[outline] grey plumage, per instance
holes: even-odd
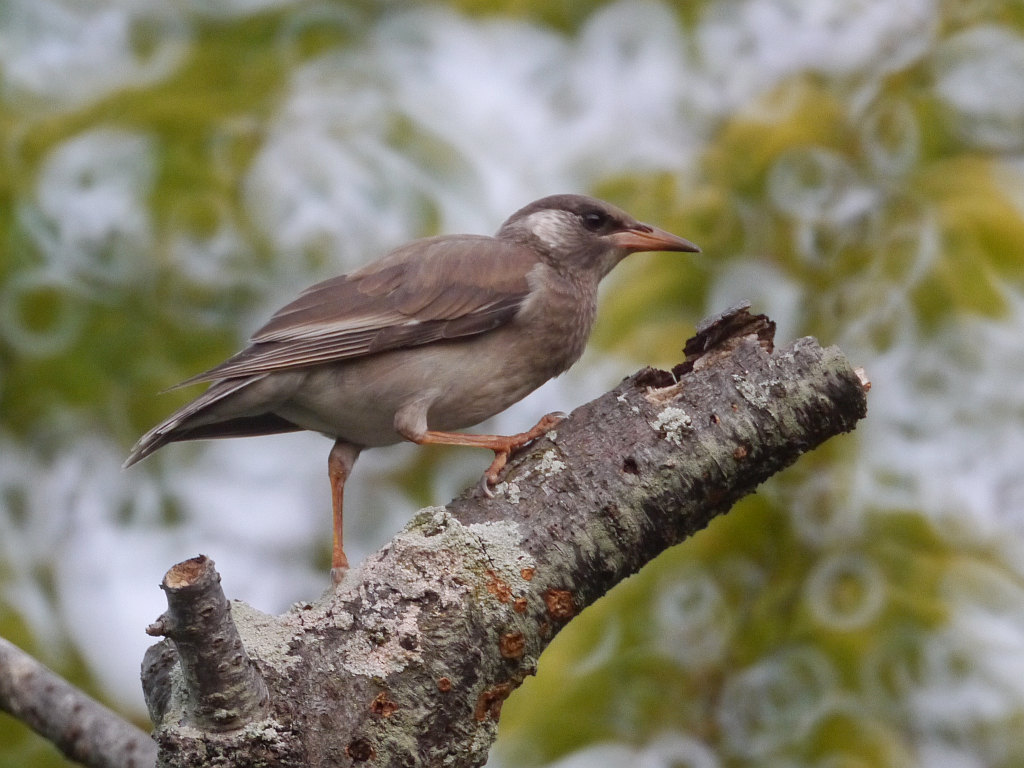
[[[581,356],[595,318],[598,282],[627,254],[643,250],[698,251],[692,243],[639,222],[609,203],[578,195],[555,195],[531,203],[510,216],[494,237],[467,235],[442,236],[413,241],[354,272],[317,283],[281,309],[253,335],[247,347],[223,363],[180,384],[212,381],[209,389],[141,437],[124,464],[130,466],[172,441],[258,435],[308,429],[321,432],[337,440],[332,456],[332,485],[335,489],[336,556],[340,549],[340,488],[360,449],[407,440],[479,445],[507,455],[510,438],[448,434],[493,416],[567,368]]]

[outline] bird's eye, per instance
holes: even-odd
[[[598,211],[590,211],[582,214],[582,221],[585,228],[592,232],[596,232],[600,230],[607,224],[609,217],[605,213]]]

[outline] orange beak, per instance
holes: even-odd
[[[612,234],[607,236],[616,246],[631,253],[636,252],[655,251],[700,252],[700,248],[691,242],[668,232],[645,224],[641,224],[632,229]]]

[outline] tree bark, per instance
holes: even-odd
[[[148,734],[70,684],[6,640],[0,638],[0,709],[23,721],[36,732],[50,741],[68,758],[95,768],[148,768],[156,762],[156,745]]]
[[[155,656],[150,654],[143,675],[144,691],[152,713],[166,704],[169,689],[165,684],[164,672],[169,670],[168,662],[178,661],[185,689],[190,693],[185,700],[184,719],[201,730],[220,731],[234,730],[264,714],[268,703],[268,694],[265,682],[246,652],[230,614],[230,608],[212,561],[202,555],[176,565],[167,572],[161,585],[167,596],[169,610],[145,630],[152,636],[165,636],[173,642],[173,658],[162,651]]]
[[[690,536],[774,473],[832,436],[851,430],[866,413],[867,380],[834,348],[823,349],[808,337],[773,355],[774,324],[741,305],[704,324],[686,346],[687,359],[670,372],[644,369],[573,414],[511,462],[492,499],[475,487],[444,507],[423,509],[394,539],[315,601],[273,618],[239,602],[227,603],[211,560],[201,556],[172,567],[164,581],[170,609],[148,629],[167,638],[149,649],[143,664],[143,685],[159,751],[142,732],[0,640],[0,705],[54,742],[68,757],[95,766],[274,766],[480,766],[486,761],[504,699],[536,668],[537,658],[558,630],[588,605],[665,549]]]
[[[774,473],[834,435],[851,430],[866,413],[866,384],[836,348],[823,349],[812,339],[802,339],[777,354],[772,354],[772,323],[739,307],[704,325],[687,346],[688,359],[672,372],[645,369],[574,413],[512,462],[491,500],[474,487],[446,506],[424,509],[394,539],[317,600],[273,618],[236,601],[230,611],[246,650],[266,682],[270,699],[235,719],[230,730],[208,727],[194,716],[200,691],[182,674],[173,638],[149,649],[143,673],[148,702],[155,721],[160,766],[480,766],[486,761],[504,699],[536,668],[537,658],[556,633],[581,610],[665,549],[693,534]],[[204,664],[242,665],[228,642],[202,649]]]

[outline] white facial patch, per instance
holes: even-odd
[[[548,247],[554,249],[569,243],[571,235],[574,215],[566,211],[554,210],[543,210],[531,214],[524,220],[523,226],[530,231]]]

